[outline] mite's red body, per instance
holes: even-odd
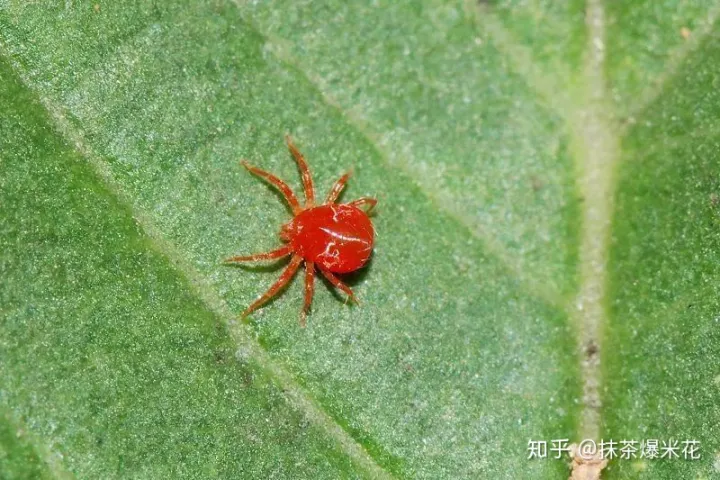
[[[362,210],[352,205],[334,204],[328,204],[303,211],[284,227],[280,236],[292,245],[294,251],[304,259],[314,262],[317,267],[336,273],[347,273],[361,268],[368,260],[372,251],[374,239],[374,231],[368,215]]]
[[[290,138],[286,137],[289,148],[298,164],[302,177],[305,196],[305,205],[301,206],[294,193],[283,181],[271,174],[243,162],[244,166],[252,173],[262,178],[277,188],[283,195],[293,211],[294,218],[282,227],[280,236],[287,244],[273,251],[253,255],[233,257],[225,261],[231,263],[272,259],[292,255],[291,261],[281,276],[270,289],[243,312],[244,317],[261,306],[281,290],[291,279],[303,261],[305,262],[305,300],[300,323],[305,326],[305,317],[310,307],[314,291],[314,278],[316,269],[333,284],[354,299],[353,291],[333,274],[353,272],[365,265],[371,255],[374,241],[374,230],[368,214],[376,204],[376,199],[365,197],[346,204],[334,203],[349,179],[349,173],[342,176],[333,186],[324,204],[316,206],[312,179],[305,159],[291,142]]]

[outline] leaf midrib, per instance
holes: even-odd
[[[626,132],[627,122],[622,124],[607,89],[605,73],[606,34],[606,20],[602,0],[588,0],[586,14],[588,40],[584,56],[585,62],[580,85],[584,85],[569,99],[561,82],[557,82],[557,76],[567,74],[557,65],[551,65],[554,75],[549,75],[541,68],[533,63],[528,49],[518,45],[493,14],[484,8],[477,20],[493,31],[492,40],[498,48],[510,58],[512,67],[538,95],[545,99],[546,105],[565,122],[578,168],[576,172],[579,194],[583,201],[582,223],[580,231],[581,242],[579,253],[580,284],[576,295],[564,306],[577,331],[578,353],[583,386],[583,411],[578,423],[578,439],[600,437],[602,376],[600,367],[603,331],[609,322],[607,306],[607,270],[617,177],[616,173],[621,155],[621,140]],[[639,101],[630,108],[630,117],[638,115],[653,102],[678,73],[683,62],[711,32],[720,15],[720,2],[711,7],[692,39],[669,52],[667,64],[658,81],[648,87],[638,96]]]
[[[589,32],[584,71],[586,90],[583,96],[584,108],[575,112],[577,119],[572,142],[577,152],[579,188],[583,199],[582,220],[579,256],[580,282],[572,317],[578,329],[578,340],[583,388],[583,408],[579,422],[578,438],[598,440],[600,435],[601,415],[601,389],[602,381],[600,367],[602,351],[602,330],[608,322],[607,297],[607,265],[609,257],[609,243],[614,205],[616,178],[615,172],[620,156],[620,139],[614,126],[615,114],[608,99],[605,75],[605,13],[600,0],[589,0],[586,21]]]

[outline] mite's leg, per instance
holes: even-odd
[[[231,257],[225,260],[224,259],[224,263],[236,263],[243,262],[264,260],[280,258],[288,255],[292,252],[292,248],[290,245],[286,245],[274,250],[269,252],[256,254],[245,256],[239,256]]]
[[[349,203],[349,205],[352,205],[358,208],[362,208],[365,205],[369,205],[369,208],[367,208],[366,213],[370,214],[376,205],[378,200],[373,198],[367,197],[362,197]]]
[[[301,174],[304,190],[306,201],[305,207],[308,208],[314,206],[315,201],[313,181],[310,173],[308,165],[305,160],[303,155],[299,151],[293,143],[289,135],[285,136],[288,147],[296,161]]]
[[[240,162],[247,170],[270,183],[278,189],[291,207],[293,214],[296,215],[302,210],[296,196],[288,185],[276,176],[251,165],[245,161]]]
[[[320,272],[330,281],[332,285],[346,293],[351,301],[353,301],[358,304],[360,303],[355,296],[352,290],[333,274],[330,272],[319,267]]]
[[[348,172],[335,182],[328,195],[325,203],[328,204],[335,203],[339,195],[343,189],[349,178],[352,172]]]
[[[241,316],[245,317],[268,301],[284,287],[293,277],[302,261],[302,256],[294,255],[291,261],[276,282],[258,299],[253,303],[243,312]]]
[[[306,327],[306,317],[309,311],[314,293],[314,281],[315,277],[314,262],[306,261],[305,264],[305,295],[303,308],[301,314],[300,323],[302,327]]]

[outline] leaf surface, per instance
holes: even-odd
[[[718,434],[718,228],[720,209],[718,102],[720,39],[713,31],[718,8],[699,1],[670,3],[532,2],[137,2],[126,4],[0,2],[0,275],[0,469],[12,478],[567,478],[568,459],[528,460],[528,440],[601,438],[699,440],[701,460],[614,459],[603,474],[608,478],[711,478],[717,474]],[[276,234],[289,213],[277,196],[238,165],[242,158],[285,179],[299,192],[299,177],[283,142],[289,132],[311,165],[320,197],[346,169],[355,172],[343,197],[378,196],[376,248],[371,265],[348,279],[363,305],[348,306],[319,283],[307,329],[297,326],[302,296],[301,278],[245,324],[236,316],[274,281],[279,267],[240,269],[219,264],[228,256],[268,250],[280,244]]]

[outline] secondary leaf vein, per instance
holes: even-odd
[[[147,236],[153,247],[168,259],[171,263],[188,281],[195,295],[226,324],[229,333],[238,346],[245,349],[271,377],[280,384],[290,403],[310,420],[328,433],[357,466],[364,470],[373,478],[393,478],[390,474],[382,468],[368,452],[326,412],[322,408],[313,397],[294,380],[292,374],[272,359],[269,354],[255,339],[249,327],[234,320],[235,316],[224,301],[209,285],[207,281],[164,236],[145,213],[139,210],[114,178],[108,165],[86,143],[81,132],[76,130],[66,116],[62,108],[35,90],[36,94],[49,116],[55,128],[91,166],[113,194],[132,211],[134,218]],[[7,53],[4,45],[0,41],[0,55],[7,59],[21,80],[29,90],[33,90],[22,67]]]
[[[678,75],[681,66],[685,60],[702,42],[707,36],[715,30],[715,25],[720,15],[720,1],[708,9],[707,14],[704,19],[700,22],[699,27],[690,37],[679,46],[669,53],[666,67],[662,74],[641,93],[637,102],[629,108],[629,119],[633,119],[637,117],[650,105],[655,101],[664,90],[667,84]],[[626,123],[626,127],[630,126],[634,122],[630,121]]]
[[[516,260],[516,255],[506,250],[502,243],[484,229],[450,207],[440,198],[442,194],[418,183],[407,161],[392,162],[390,155],[382,146],[378,134],[371,129],[368,122],[355,110],[346,108],[331,95],[322,78],[313,75],[292,59],[282,46],[285,42],[281,39],[270,37],[249,21],[242,20],[252,28],[270,44],[276,47],[269,49],[279,61],[296,71],[305,78],[327,105],[333,108],[351,125],[356,129],[377,152],[380,159],[392,169],[398,170],[414,184],[436,206],[437,210],[459,224],[473,237],[479,240],[484,247],[484,251],[500,262],[511,277],[517,280],[529,294],[556,308],[564,310],[566,300],[555,286],[536,280],[539,276],[534,275]]]

